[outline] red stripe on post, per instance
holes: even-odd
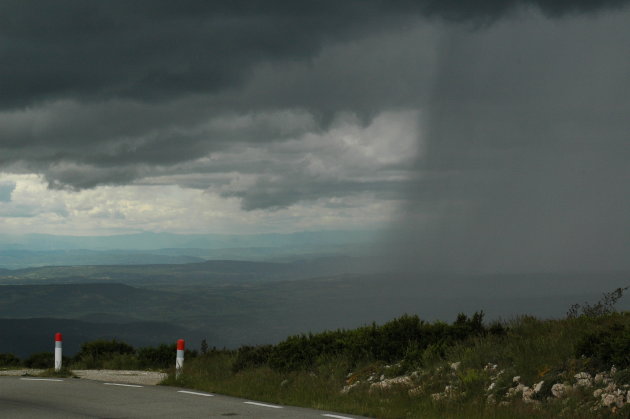
[[[62,340],[62,334],[60,333],[56,333],[55,336],[55,341],[57,342],[61,342]]]
[[[177,350],[184,350],[185,348],[185,341],[183,339],[179,339],[177,342]]]

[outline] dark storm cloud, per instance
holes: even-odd
[[[620,0],[596,1],[559,1],[527,0],[462,2],[458,1],[334,1],[312,2],[276,1],[255,2],[251,1],[111,1],[105,2],[70,0],[51,2],[20,0],[0,2],[0,56],[4,64],[0,70],[0,104],[5,108],[30,105],[39,101],[70,97],[91,100],[122,97],[149,101],[162,100],[191,93],[215,91],[237,86],[246,78],[253,64],[263,61],[307,59],[317,53],[324,44],[357,37],[410,23],[417,16],[435,17],[453,21],[490,22],[517,8],[536,7],[553,16],[594,11],[619,7],[627,2]]]
[[[630,87],[628,1],[527,1],[326,1],[320,2],[166,1],[83,1],[34,2],[21,0],[0,3],[0,171],[43,173],[51,188],[85,189],[105,184],[175,183],[240,198],[244,209],[276,209],[306,200],[370,193],[378,199],[406,199],[410,216],[399,220],[407,238],[390,247],[399,255],[412,248],[406,261],[430,269],[563,269],[578,260],[585,267],[621,267],[628,250],[627,142]],[[418,137],[418,160],[405,141],[393,143],[391,160],[378,160],[389,150],[383,147],[400,129]],[[420,128],[394,113],[411,109],[423,116]],[[339,132],[335,122],[344,111],[357,118]],[[358,143],[341,143],[346,136]]]
[[[599,270],[629,269],[630,247],[630,196],[626,191],[630,176],[629,165],[630,102],[627,95],[630,91],[630,57],[623,53],[630,45],[627,13],[600,21],[582,18],[564,22],[560,27],[538,19],[506,23],[473,34],[454,29],[442,45],[428,123],[426,159],[420,163],[418,182],[408,192],[410,216],[401,220],[394,247],[399,254],[408,252],[404,261],[411,270],[502,271]]]

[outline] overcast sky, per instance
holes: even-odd
[[[389,229],[395,251],[428,266],[520,269],[535,263],[542,269],[629,269],[630,11],[627,1],[428,1],[54,1],[0,1],[0,233],[108,234],[143,231],[250,233],[335,229]]]

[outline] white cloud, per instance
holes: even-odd
[[[304,230],[374,228],[382,226],[389,221],[397,209],[397,203],[393,201],[379,201],[368,193],[342,198],[319,199],[305,204],[300,203],[274,212],[242,210],[237,198],[227,198],[198,189],[181,187],[176,185],[143,185],[105,186],[83,191],[50,190],[42,176],[2,174],[3,182],[9,180],[16,185],[12,202],[0,204],[0,232],[7,234],[42,233],[72,235],[114,234],[124,232],[144,231],[188,233],[234,233],[287,232]]]

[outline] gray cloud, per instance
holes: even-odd
[[[426,159],[420,163],[418,182],[408,192],[410,216],[400,221],[396,250],[408,254],[403,261],[410,269],[474,271],[606,270],[630,268],[627,256],[630,252],[630,222],[625,214],[630,213],[630,197],[625,191],[630,177],[628,140],[630,103],[623,92],[630,92],[630,80],[624,76],[630,69],[630,58],[621,52],[630,44],[626,13],[600,20],[572,19],[559,26],[539,18],[499,24],[488,30],[471,34],[455,29],[444,42],[428,122]],[[409,232],[409,223],[417,226]],[[424,216],[419,222],[417,212]]]
[[[374,1],[318,2],[267,1],[263,4],[249,1],[181,1],[177,5],[167,1],[150,1],[93,3],[76,0],[68,0],[48,3],[21,1],[3,1],[0,7],[0,35],[3,39],[0,56],[4,65],[0,71],[1,105],[6,108],[29,105],[42,101],[70,97],[92,100],[127,98],[148,101],[163,100],[193,93],[223,90],[239,85],[248,77],[252,65],[262,62],[310,59],[326,44],[402,26],[422,16],[454,21],[491,22],[508,13],[526,7],[535,7],[552,16],[619,8],[628,2],[621,0],[594,1],[530,0],[460,2],[456,1],[413,1],[391,2]]]
[[[418,261],[427,269],[555,269],[581,265],[600,268],[626,266],[629,204],[624,188],[628,182],[629,44],[627,1],[553,1],[533,0],[443,1],[245,2],[241,1],[125,2],[64,1],[44,3],[21,0],[0,2],[0,170],[43,173],[52,188],[84,189],[100,185],[174,183],[240,199],[246,210],[282,208],[303,201],[357,194],[407,201],[409,217],[398,220],[409,237],[397,240],[396,253],[413,248],[405,262]],[[391,140],[397,128],[417,137],[418,155]],[[349,113],[354,119],[346,127],[357,143],[343,143],[338,124]],[[392,161],[378,160],[390,143]]]

